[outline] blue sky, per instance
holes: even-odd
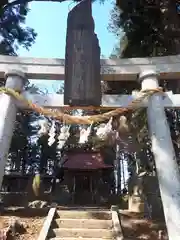
[[[20,56],[31,57],[36,57],[59,58],[64,58],[65,52],[65,42],[66,34],[67,18],[68,12],[76,5],[70,1],[61,3],[45,2],[33,2],[29,4],[31,10],[28,15],[26,22],[27,26],[33,27],[38,34],[35,44],[28,51],[20,47],[19,54]],[[111,53],[115,43],[115,36],[111,33],[107,29],[110,17],[110,11],[113,6],[112,2],[108,0],[103,5],[98,2],[93,3],[93,15],[95,23],[95,30],[97,35],[99,39],[101,50],[101,54],[107,58]],[[53,92],[57,87],[61,83],[56,81],[36,81],[37,85],[42,87],[48,89],[49,92]]]

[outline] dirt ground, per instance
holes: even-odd
[[[168,240],[165,224],[164,223],[160,221],[156,222],[154,221],[148,220],[137,214],[133,213],[131,213],[125,210],[121,210],[120,212],[120,216],[124,237],[128,239],[129,240],[155,240]]]
[[[8,227],[11,221],[12,222],[14,220],[18,220],[18,222],[22,224],[25,230],[20,233],[17,233],[15,239],[18,240],[32,240],[36,239],[40,231],[46,216],[47,216],[47,211],[49,210],[41,209],[19,208],[14,207],[12,207],[14,208],[7,208],[1,212],[0,217],[0,230],[1,230]]]

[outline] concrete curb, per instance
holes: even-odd
[[[51,207],[45,220],[39,235],[37,239],[38,240],[46,240],[51,226],[51,224],[54,218],[56,212],[57,204],[52,204],[52,207]]]
[[[115,235],[115,239],[118,240],[124,240],[122,229],[121,222],[120,224],[118,213],[118,206],[114,205],[111,206],[112,220],[113,224],[113,228]]]

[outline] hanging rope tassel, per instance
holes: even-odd
[[[34,176],[32,185],[33,191],[35,195],[35,196],[39,196],[40,192],[40,185],[41,181],[40,174],[35,174],[35,176]]]

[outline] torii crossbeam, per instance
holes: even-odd
[[[175,56],[158,57],[146,58],[135,58],[112,60],[114,59],[101,59],[101,77],[102,81],[135,81],[137,78],[139,73],[143,71],[149,70],[153,70],[157,72],[161,79],[180,79],[180,54]],[[18,57],[6,56],[0,55],[0,78],[4,78],[4,73],[9,69],[18,69],[24,72],[29,79],[55,80],[64,80],[64,70],[65,60],[56,58],[51,59],[49,58],[34,58]]]

